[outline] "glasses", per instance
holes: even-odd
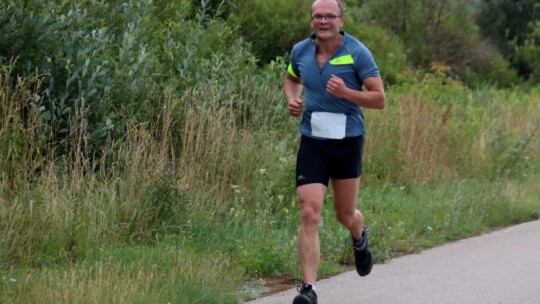
[[[333,21],[337,19],[343,17],[340,15],[325,15],[327,16],[319,15],[314,15],[310,18],[318,22],[323,21],[323,19],[330,21]]]

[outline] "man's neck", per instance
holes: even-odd
[[[330,55],[334,53],[339,47],[341,43],[343,40],[343,36],[341,35],[337,35],[334,39],[328,40],[322,40],[318,38],[316,38],[317,49],[317,53],[321,55]]]

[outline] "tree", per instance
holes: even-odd
[[[540,83],[540,21],[536,20],[535,22],[528,23],[532,31],[526,38],[522,45],[516,45],[514,42],[515,50],[515,55],[514,62],[521,64],[522,72],[531,82],[536,83]]]
[[[533,72],[536,62],[532,62],[524,53],[530,52],[531,48],[539,47],[539,42],[534,40],[536,25],[533,23],[540,19],[540,3],[536,0],[486,0],[481,2],[478,14],[476,18],[482,35],[490,39],[495,46],[500,49],[503,54],[517,69],[519,74],[526,78],[530,77]]]
[[[453,74],[471,85],[476,85],[486,82],[508,85],[516,80],[504,59],[480,35],[474,17],[475,1],[466,0],[350,0],[351,5],[356,6],[357,19],[362,20],[382,26],[401,38],[408,50],[407,56],[413,65],[424,69],[429,69],[433,62],[441,62],[450,67]]]
[[[230,23],[237,25],[243,37],[251,44],[254,54],[260,59],[261,63],[265,64],[273,60],[278,56],[282,56],[288,53],[292,47],[294,43],[304,38],[309,34],[311,30],[309,26],[309,10],[312,0],[298,0],[294,1],[286,0],[237,0],[229,18]]]

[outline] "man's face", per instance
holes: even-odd
[[[338,35],[341,28],[344,24],[344,20],[341,15],[341,12],[337,3],[335,0],[318,0],[313,3],[312,7],[310,23],[315,32],[317,38],[324,40],[334,38]]]

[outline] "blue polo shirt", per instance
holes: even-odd
[[[294,45],[290,57],[289,74],[295,78],[300,77],[305,90],[304,95],[305,106],[299,129],[301,134],[310,137],[318,138],[312,135],[311,128],[311,117],[313,112],[326,112],[346,114],[346,126],[345,137],[352,137],[361,135],[365,133],[365,127],[361,107],[345,99],[334,97],[326,91],[326,85],[333,74],[343,79],[348,88],[362,91],[362,81],[373,76],[379,76],[379,70],[370,51],[359,41],[345,32],[341,32],[343,39],[341,45],[328,59],[321,69],[316,59],[316,45],[314,39],[314,35]]]

